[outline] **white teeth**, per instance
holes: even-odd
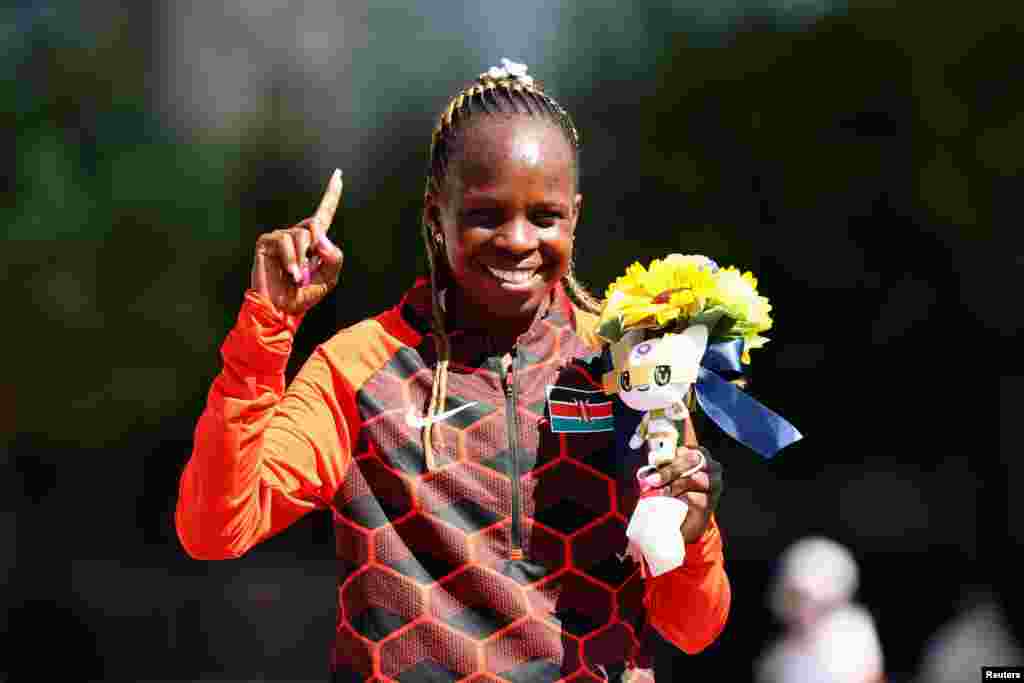
[[[501,270],[490,267],[488,267],[489,272],[497,279],[506,282],[518,284],[526,283],[535,275],[536,271],[523,269],[517,270]]]

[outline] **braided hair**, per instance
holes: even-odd
[[[442,113],[432,135],[429,164],[424,197],[439,194],[446,178],[458,133],[474,118],[493,114],[518,115],[542,118],[556,125],[572,148],[576,186],[579,187],[579,135],[569,115],[554,99],[544,92],[542,84],[531,77],[510,73],[505,70],[491,69],[452,98]],[[422,441],[428,470],[434,470],[433,426],[428,419],[442,411],[446,401],[446,385],[450,348],[440,296],[441,284],[454,285],[447,263],[447,257],[441,245],[433,239],[430,227],[424,220],[422,231],[430,271],[432,298],[432,327],[436,337],[438,357],[427,416],[427,425],[423,428]],[[574,259],[570,259],[569,270],[562,280],[565,291],[577,307],[595,314],[600,312],[601,302],[577,281],[574,270]],[[513,63],[503,60],[507,66]]]

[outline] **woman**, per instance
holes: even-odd
[[[625,523],[637,498],[606,417],[624,412],[599,390],[604,363],[592,330],[598,303],[575,281],[571,260],[583,196],[578,191],[578,134],[567,113],[519,65],[507,61],[452,98],[434,131],[423,213],[423,234],[431,277],[417,281],[396,307],[340,332],[319,347],[286,390],[284,371],[301,316],[333,289],[341,273],[342,255],[326,235],[341,193],[341,173],[335,172],[317,214],[291,228],[263,235],[258,240],[251,282],[236,325],[221,348],[225,367],[215,381],[196,431],[194,452],[183,475],[176,517],[179,536],[190,555],[204,560],[237,557],[314,509],[332,511],[341,566],[332,675],[338,681],[501,679],[510,681],[601,680],[649,661],[640,643],[647,624],[685,652],[699,652],[718,636],[729,612],[730,592],[713,507],[722,482],[716,471],[678,476],[700,460],[692,430],[674,461],[661,468],[661,486],[691,505],[683,530],[688,546],[683,567],[647,580],[625,552]],[[552,401],[574,412],[573,430],[552,428]]]

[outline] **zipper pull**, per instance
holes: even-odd
[[[506,397],[511,399],[514,387],[514,380],[515,362],[517,351],[514,345],[510,354],[509,363],[503,376],[503,380]]]

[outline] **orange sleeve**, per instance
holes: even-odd
[[[725,626],[731,605],[731,588],[725,571],[722,538],[713,514],[702,538],[687,546],[683,565],[657,577],[647,576],[644,601],[650,623],[664,638],[688,654],[697,654],[716,640]]]
[[[252,290],[247,292],[238,319],[221,348],[224,367],[210,388],[205,409],[196,427],[192,454],[181,478],[175,517],[176,531],[186,552],[195,559],[225,559],[239,557],[258,543],[284,529],[312,510],[329,506],[351,460],[353,428],[357,419],[352,392],[322,346],[316,350],[285,392],[285,372],[299,318],[278,313],[266,299]]]

